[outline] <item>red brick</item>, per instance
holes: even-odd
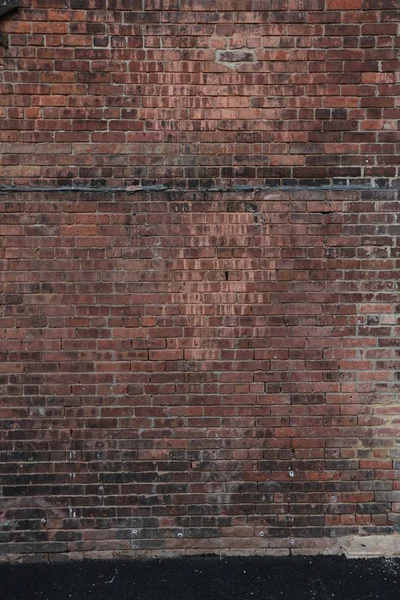
[[[26,2],[24,9],[2,23],[10,48],[1,48],[0,184],[16,188],[0,195],[1,230],[0,345],[2,519],[11,524],[2,553],[26,551],[48,559],[49,554],[135,556],[137,549],[186,552],[189,538],[191,551],[258,552],[278,544],[290,552],[290,539],[307,538],[311,553],[325,548],[327,535],[380,534],[395,531],[386,517],[399,511],[398,462],[392,441],[398,436],[396,400],[400,378],[398,304],[399,231],[397,226],[399,175],[397,16],[392,0],[209,0],[149,0],[146,12],[140,2],[90,0],[83,10],[83,0]],[[265,519],[270,520],[271,536],[258,536]],[[39,532],[49,538],[26,547]],[[47,519],[48,529],[36,530],[41,519]]]
[[[362,8],[362,4],[363,0],[327,0],[327,9],[330,10],[359,10]]]

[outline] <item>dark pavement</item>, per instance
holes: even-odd
[[[400,559],[346,559],[342,557],[319,557],[248,557],[244,558],[194,557],[141,561],[89,561],[47,564],[36,563],[26,564],[0,564],[1,598],[5,600],[279,600],[400,600]]]

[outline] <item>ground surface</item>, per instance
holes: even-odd
[[[386,559],[350,560],[340,557],[329,557],[241,558],[195,557],[189,558],[143,561],[90,561],[50,564],[0,565],[2,598],[9,600],[218,600],[374,600],[398,600],[400,596],[400,559]]]

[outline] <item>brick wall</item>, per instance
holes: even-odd
[[[0,31],[8,35],[9,48],[0,48],[0,178],[0,561],[218,552],[287,554],[343,551],[357,538],[374,535],[397,541],[400,521],[400,459],[398,390],[400,383],[398,171],[398,0],[179,0],[24,0],[22,9],[0,22]]]
[[[399,87],[398,80],[400,42],[398,36],[400,0],[22,0],[24,8],[0,24],[1,31],[8,34],[10,48],[2,51],[0,123],[3,185],[88,185],[92,186],[161,185],[177,189],[224,188],[235,186],[371,184],[387,187],[399,182]]]
[[[3,440],[1,444],[3,553],[70,552],[72,556],[164,551],[275,551],[327,549],[341,536],[392,533],[400,501],[397,391],[399,386],[398,265],[397,192],[306,192],[213,193],[163,192],[156,194],[36,192],[3,194],[1,201],[3,244],[1,374]]]

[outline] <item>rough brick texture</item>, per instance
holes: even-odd
[[[400,263],[399,187],[399,0],[22,0],[23,8],[0,22],[10,47],[0,49],[0,396],[0,560],[222,552],[277,553],[338,552],[352,536],[395,534],[400,530],[400,459],[398,390],[400,385],[399,267]]]
[[[371,184],[387,187],[399,184],[399,40],[400,0],[22,0],[24,8],[0,24],[0,29],[8,35],[9,49],[1,49],[0,106],[1,181],[8,185],[79,185],[123,187],[127,185],[163,185],[176,189],[227,188],[237,185],[259,186],[304,184],[327,185]]]
[[[2,527],[0,553],[69,553],[73,556],[132,555],[162,551],[323,551],[341,536],[393,533],[400,505],[397,391],[400,377],[398,295],[399,258],[398,192],[306,192],[213,193],[179,192],[149,194],[52,192],[8,193],[1,196],[2,267],[1,413]]]

